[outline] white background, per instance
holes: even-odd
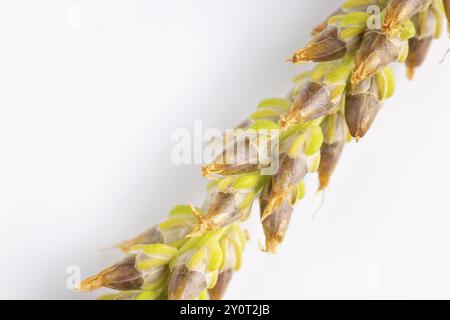
[[[66,288],[66,270],[69,265],[80,265],[83,277],[96,272],[121,257],[120,252],[101,250],[134,235],[162,220],[174,204],[202,202],[204,183],[198,166],[176,166],[170,162],[171,134],[177,128],[191,129],[195,120],[202,120],[205,128],[229,128],[245,118],[262,98],[285,95],[298,68],[285,62],[290,53],[306,44],[311,29],[341,4],[340,0],[303,1],[295,0],[162,0],[140,1],[84,0],[62,1],[2,0],[0,7],[0,298],[79,299],[93,298],[98,295],[72,292]],[[320,199],[315,198],[316,177],[309,178],[309,196],[295,212],[285,244],[276,257],[260,253],[257,242],[262,239],[256,212],[248,224],[252,237],[247,249],[242,270],[236,275],[226,297],[232,299],[375,298],[450,298],[450,201],[449,104],[450,62],[438,64],[449,43],[445,36],[434,44],[427,61],[412,83],[404,79],[404,66],[397,66],[398,82],[396,96],[387,102],[371,131],[364,140],[347,148],[327,194],[325,203],[315,220],[311,218]]]

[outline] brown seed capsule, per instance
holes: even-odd
[[[238,205],[235,193],[217,192],[213,198],[212,198],[207,211],[206,217],[209,217],[208,221],[215,225],[210,228],[215,228],[227,225],[242,218],[242,214],[235,214],[239,212]]]
[[[337,142],[329,145],[324,143],[321,148],[321,158],[319,167],[318,171],[319,175],[319,191],[325,190],[328,186],[332,175],[335,170],[340,158],[343,151],[345,145],[345,141]]]
[[[228,175],[232,175],[241,174],[257,170],[258,168],[258,151],[257,146],[248,139],[237,139],[224,148],[223,153],[216,158],[214,162],[203,167],[202,170],[204,176],[209,176],[213,174]]]
[[[412,80],[414,76],[416,68],[422,65],[426,57],[433,39],[431,36],[427,38],[420,39],[416,38],[411,38],[409,41],[409,52],[408,57],[406,61],[407,71],[407,77]]]
[[[288,189],[299,184],[303,180],[307,173],[307,167],[306,160],[302,157],[291,158],[288,154],[284,153],[280,156],[279,170],[276,173],[272,178],[272,191],[278,193],[283,193]]]
[[[415,37],[409,40],[409,49],[408,56],[405,62],[407,69],[407,77],[412,80],[416,68],[420,66],[424,61],[428,52],[433,39],[439,34],[441,17],[437,17],[436,10],[429,9],[421,12],[415,16],[412,20],[414,23],[416,29],[416,33]]]
[[[234,273],[233,268],[229,268],[219,273],[218,278],[216,284],[213,288],[208,290],[209,296],[211,300],[222,300],[226,292],[226,291]]]
[[[208,230],[212,230],[230,225],[231,223],[245,219],[251,211],[251,204],[255,195],[254,191],[244,191],[242,192],[217,192],[213,195],[211,197],[206,207],[206,214],[204,215],[197,213],[199,220],[198,224],[194,227],[192,231],[189,235],[190,237],[197,236]],[[248,201],[249,197],[252,197],[251,201]],[[245,206],[241,204],[248,202]]]
[[[356,56],[356,69],[352,76],[351,83],[356,84],[370,77],[380,70],[398,59],[401,50],[402,42],[400,39],[389,36],[378,30],[370,30],[365,34],[359,50]]]
[[[117,246],[121,251],[128,252],[134,246],[140,244],[146,244],[163,243],[164,241],[163,237],[157,226],[155,226],[136,237],[132,239],[123,242]]]
[[[450,36],[450,0],[443,0],[445,12],[447,18],[448,26],[448,32]]]
[[[321,147],[321,154],[320,163],[318,171],[319,177],[319,192],[327,188],[331,177],[339,161],[344,147],[346,143],[348,129],[345,119],[340,113],[337,113],[327,117],[321,126],[324,137],[323,143]]]
[[[237,175],[256,171],[270,166],[271,149],[273,146],[270,138],[259,133],[255,130],[250,130],[241,133],[237,133],[230,143],[228,143],[221,154],[211,163],[202,168],[203,175],[207,177],[213,174],[218,174],[227,176],[232,175]],[[267,143],[262,143],[263,140]]]
[[[190,271],[184,264],[175,268],[172,272],[172,276],[169,284],[168,291],[168,300],[193,300],[197,298],[201,292],[207,288],[207,281],[204,274],[200,272],[196,271]]]
[[[383,31],[388,32],[392,30],[396,26],[404,22],[412,17],[420,11],[423,10],[430,5],[432,0],[391,0],[388,5],[385,18],[383,24]]]
[[[288,154],[284,153],[280,157],[280,162],[278,171],[272,178],[270,192],[267,197],[267,203],[264,207],[264,210],[262,214],[262,222],[272,215],[282,206],[284,201],[292,191],[295,188],[300,184],[308,172],[306,160],[304,157],[291,158]]]
[[[332,27],[330,28],[326,28],[316,36],[313,39],[306,47],[294,53],[293,57],[289,60],[296,64],[309,61],[320,62],[335,60],[344,56],[347,51],[347,43],[339,39],[339,29],[336,27]]]
[[[88,278],[81,282],[80,289],[86,291],[91,291],[103,287],[124,291],[140,289],[144,282],[141,272],[135,268],[136,255],[129,255],[121,261],[104,270],[97,275]]]
[[[292,192],[280,199],[281,203],[271,211],[271,214],[264,218],[264,215],[267,214],[267,207],[270,203],[271,196],[273,195],[271,185],[268,183],[260,198],[260,207],[262,220],[262,225],[265,236],[265,251],[272,253],[276,253],[278,247],[283,241],[287,232],[296,199],[296,192]]]
[[[280,122],[282,128],[302,122],[310,121],[320,117],[333,111],[336,106],[331,100],[330,94],[324,85],[309,80],[304,86],[296,98],[289,112]]]
[[[351,135],[358,140],[364,136],[370,128],[374,121],[380,109],[382,104],[380,100],[378,88],[377,84],[374,78],[372,77],[360,83],[353,88],[352,91],[347,93],[345,109],[345,118]]]

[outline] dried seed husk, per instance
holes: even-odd
[[[320,127],[312,125],[297,133],[293,134],[282,141],[281,151],[278,170],[272,177],[270,185],[270,193],[263,195],[267,202],[264,206],[261,218],[263,222],[270,217],[278,212],[279,209],[283,207],[283,212],[279,213],[280,217],[285,210],[286,205],[284,201],[291,199],[296,199],[297,190],[299,185],[303,180],[308,172],[316,170],[315,161],[320,156],[319,151],[324,138]],[[278,218],[274,217],[272,223],[276,222]],[[290,201],[292,207],[295,202]],[[285,216],[282,220],[286,220]]]
[[[335,27],[325,29],[316,36],[314,38],[304,49],[299,50],[293,54],[292,58],[290,59],[293,63],[298,64],[304,62],[312,61],[317,62],[329,61],[337,59],[343,57],[347,51],[347,43],[339,38],[339,29]]]
[[[355,68],[354,59],[352,55],[348,55],[343,58],[330,62],[324,62],[317,64],[313,70],[303,72],[296,76],[294,80],[296,87],[293,91],[294,98],[292,107],[284,118],[281,120],[280,125],[282,128],[299,123],[303,123],[312,120],[302,120],[297,113],[303,108],[302,104],[311,105],[316,102],[320,102],[321,95],[313,96],[310,103],[305,99],[304,94],[310,92],[312,86],[321,86],[324,91],[328,92],[331,109],[328,113],[332,113],[336,111],[339,104],[344,94],[349,77]],[[317,115],[310,116],[316,119]],[[314,84],[310,85],[312,81]],[[321,111],[316,109],[317,112]]]
[[[137,290],[141,288],[144,282],[141,272],[135,267],[136,255],[128,255],[127,257],[96,275],[85,279],[80,285],[80,289],[84,291],[91,291],[103,287],[124,291],[131,290]]]
[[[362,81],[370,77],[391,63],[399,59],[404,41],[403,41],[396,37],[392,37],[378,30],[369,30],[365,35],[356,56],[356,69],[353,74],[351,80],[353,84],[357,84]]]
[[[323,122],[321,126],[322,132],[323,130],[324,141],[321,147],[320,154],[320,163],[318,171],[319,177],[319,192],[327,188],[331,177],[338,163],[347,140],[348,131],[346,121],[343,115],[339,111],[338,113],[328,116]]]
[[[432,0],[391,0],[388,5],[385,18],[383,24],[383,31],[388,32],[392,30],[397,26],[402,23],[411,18],[418,13],[423,10],[430,6]]]
[[[222,300],[225,294],[234,273],[234,272],[233,268],[229,268],[223,271],[222,271],[218,274],[218,278],[215,286],[212,288],[208,290],[209,296],[211,300]]]
[[[248,217],[254,200],[258,194],[263,184],[263,181],[268,177],[263,177],[258,174],[254,173],[232,177],[225,177],[216,181],[212,181],[208,187],[208,196],[205,201],[201,210],[194,208],[191,209],[197,217],[197,222],[188,237],[198,236],[209,230],[226,226],[236,221],[243,221]]]
[[[214,147],[215,143],[219,142],[225,145],[221,154],[217,155],[216,158],[211,165],[214,167],[214,162],[218,163],[217,169],[220,174],[220,165],[227,164],[223,159],[226,153],[228,147],[229,155],[236,156],[235,151],[238,143],[242,144],[244,140],[239,141],[239,135],[242,134],[251,129],[256,130],[257,128],[264,129],[271,134],[278,129],[276,124],[289,109],[293,102],[287,98],[280,98],[276,97],[274,98],[269,98],[261,101],[258,105],[256,111],[251,114],[249,118],[244,121],[234,128],[234,132],[228,132],[222,135],[219,141],[213,139],[210,143],[209,147]],[[212,167],[211,169],[211,173],[208,172],[208,166],[203,167],[204,175],[215,173]],[[231,161],[231,165],[239,165],[238,161]],[[232,170],[239,172],[239,168],[233,168],[230,166]]]
[[[172,276],[169,284],[168,291],[168,300],[194,300],[199,296],[201,292],[207,289],[207,280],[205,276],[202,272],[194,271],[189,270],[186,265],[180,265],[175,268],[172,272]]]
[[[282,201],[274,208],[271,211],[269,215],[267,215],[267,209],[270,204],[271,198],[274,195],[271,184],[267,184],[260,198],[260,206],[262,225],[265,237],[265,251],[271,253],[276,253],[278,247],[283,241],[287,232],[292,214],[297,198],[297,190],[289,189],[292,191],[279,200]]]
[[[422,65],[426,57],[433,39],[435,37],[439,36],[441,32],[442,8],[435,8],[435,2],[433,6],[428,9],[417,14],[413,19],[417,32],[415,37],[409,40],[409,50],[408,57],[405,62],[407,69],[407,78],[412,79],[415,73],[415,69]]]
[[[274,109],[258,109],[265,114],[258,114],[258,120],[254,122],[250,128],[236,131],[230,141],[226,141],[224,149],[210,164],[206,165],[202,168],[203,175],[207,177],[214,174],[225,176],[238,175],[247,173],[270,167],[272,159],[272,155],[277,145],[278,133],[279,126],[276,123],[264,118],[276,116],[277,122],[285,112],[285,107],[281,111],[278,109],[275,114],[267,114],[267,111],[274,111]]]
[[[324,190],[328,187],[330,179],[336,168],[343,151],[344,147],[346,143],[345,141],[341,142],[336,142],[332,144],[323,144],[321,150],[321,158],[319,167],[318,171],[319,175],[319,186],[318,190],[320,191]]]
[[[169,273],[168,264],[178,253],[178,249],[172,246],[164,244],[151,244],[149,245],[137,245],[131,249],[137,252],[136,256],[135,267],[141,272],[144,282],[142,285],[142,289],[161,292],[167,285],[168,277]]]
[[[135,238],[128,240],[116,246],[123,251],[126,252],[130,251],[132,247],[141,244],[149,244],[160,243],[171,244],[177,246],[181,245],[184,240],[183,240],[192,230],[198,219],[193,213],[190,205],[178,205],[173,208],[169,214],[169,218],[165,221],[156,226],[153,227]]]
[[[301,90],[299,94],[296,98],[291,109],[281,122],[281,127],[287,127],[299,123],[313,120],[333,111],[336,107],[336,104],[331,100],[331,96],[330,94],[324,85],[313,81],[308,81]]]
[[[163,222],[158,225],[158,229],[162,235],[162,243],[170,244],[179,247],[186,240],[185,237],[191,232],[198,221],[198,217],[197,214],[198,208],[194,208],[189,205],[180,205],[173,208],[169,214],[169,218]]]
[[[241,219],[245,216],[248,211],[240,210],[239,209],[238,201],[246,195],[242,193],[235,193],[217,192],[211,201],[209,205],[207,213],[203,219],[209,223],[208,227],[210,230],[219,227],[224,226],[228,224]]]
[[[257,138],[250,140],[246,138],[241,139],[237,138],[236,140],[229,143],[221,155],[216,158],[213,163],[203,167],[202,171],[204,176],[209,176],[213,174],[228,175],[236,175],[255,171],[261,168],[259,156],[261,151],[258,147],[258,143]],[[267,150],[265,154],[270,154]]]
[[[327,27],[323,28],[310,42],[306,47],[295,52],[290,60],[297,64],[310,61],[317,62],[323,62],[332,61],[344,57],[347,52],[352,50],[358,45],[361,40],[367,25],[367,20],[370,15],[364,11],[359,12],[339,13],[330,17],[327,21]]]
[[[197,298],[202,292],[208,288],[208,265],[210,257],[210,254],[205,246],[206,241],[209,235],[205,235],[191,239],[190,243],[185,244],[180,250],[180,254],[170,262],[171,278],[168,287],[168,300],[192,300]],[[213,235],[215,232],[211,232]]]
[[[425,60],[426,57],[433,39],[433,37],[423,38],[424,39],[413,38],[409,40],[409,52],[408,57],[405,63],[407,67],[407,76],[409,79],[413,79],[415,73],[415,69],[421,66]]]
[[[248,174],[234,177],[223,178],[216,186],[204,207],[205,214],[200,216],[200,220],[192,232],[190,236],[202,234],[204,231],[224,227],[234,222],[245,220],[250,213],[253,202],[262,186],[264,178],[257,174]]]
[[[345,116],[348,128],[351,135],[358,140],[364,136],[370,128],[374,121],[382,105],[379,94],[379,89],[376,81],[374,77],[372,77],[354,86],[351,92],[347,93],[345,109]]]
[[[272,178],[272,191],[278,193],[283,193],[287,190],[294,186],[298,184],[303,180],[307,173],[306,159],[302,156],[293,158],[286,153],[282,153],[280,157],[280,164],[279,169],[276,173]]]
[[[299,82],[298,93],[289,111],[280,122],[281,128],[285,129],[291,126],[301,123],[305,123],[319,118],[325,115],[336,112],[339,108],[345,95],[346,85],[355,65],[352,55],[348,55],[343,58],[336,61],[319,63],[313,70],[300,75],[295,78]]]
[[[110,267],[102,271],[98,274],[82,281],[80,288],[82,290],[89,291],[103,287],[124,291],[145,289],[146,291],[151,290],[156,294],[161,293],[166,281],[168,278],[168,262],[177,255],[178,251],[175,247],[163,244],[151,244],[149,245],[136,245],[130,249],[137,252],[128,255],[122,260]]]

